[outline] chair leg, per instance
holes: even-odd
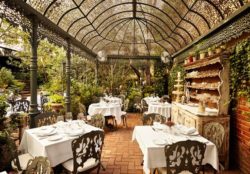
[[[100,164],[103,171],[105,171],[106,170],[102,163]]]
[[[126,129],[128,127],[127,124],[127,115],[125,115],[124,118]]]

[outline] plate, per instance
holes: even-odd
[[[159,145],[163,145],[167,144],[167,141],[163,139],[154,139],[153,142],[154,144]]]
[[[63,138],[61,135],[54,135],[47,138],[49,141],[55,141],[59,140]]]
[[[192,136],[200,135],[199,134],[197,131],[189,134],[182,132],[182,134]]]

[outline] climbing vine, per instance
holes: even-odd
[[[231,98],[234,99],[241,96],[246,97],[249,102],[250,100],[250,39],[246,39],[236,45],[232,55],[230,57],[230,66],[231,64],[230,71],[230,77],[231,83],[230,81]]]

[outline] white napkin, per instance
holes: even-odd
[[[186,128],[181,131],[185,134],[191,134],[196,132],[196,129],[193,127],[189,127],[191,128]]]

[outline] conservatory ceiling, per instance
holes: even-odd
[[[84,45],[95,53],[101,50],[105,50],[108,55],[125,55],[132,56],[134,55],[149,56],[159,55],[164,49],[171,55],[175,53],[202,35],[207,33],[213,28],[242,6],[245,4],[242,0],[105,0],[26,0],[24,2],[33,8]]]

